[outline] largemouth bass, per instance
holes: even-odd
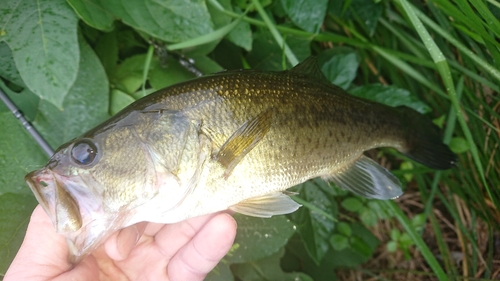
[[[288,71],[274,72],[247,70],[221,72],[178,84],[158,91],[135,102],[102,124],[60,147],[43,169],[27,174],[26,180],[41,205],[51,218],[58,233],[66,236],[72,260],[77,261],[97,247],[115,231],[141,221],[173,223],[197,216],[228,209],[252,216],[266,217],[293,212],[300,206],[287,195],[286,189],[315,177],[321,177],[362,196],[381,199],[397,198],[402,193],[398,179],[383,167],[363,155],[364,151],[378,147],[393,147],[416,161],[435,169],[448,169],[456,162],[456,156],[441,141],[437,128],[426,117],[407,107],[394,108],[355,97],[327,81],[313,57]]]

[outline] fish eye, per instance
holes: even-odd
[[[91,140],[87,139],[83,139],[76,142],[71,149],[71,157],[74,162],[80,165],[88,166],[89,165],[93,164],[93,163],[96,158],[98,151],[96,146]]]

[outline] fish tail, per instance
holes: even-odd
[[[457,162],[457,157],[450,149],[447,145],[442,142],[441,135],[437,126],[430,121],[427,117],[412,109],[404,106],[397,107],[397,109],[400,113],[400,117],[403,121],[404,130],[406,133],[406,146],[400,151],[410,158],[422,164],[434,169],[443,170],[452,168]]]

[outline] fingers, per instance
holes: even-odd
[[[178,252],[180,248],[187,244],[202,228],[215,214],[211,214],[207,215],[193,218],[177,223],[164,226],[154,237],[155,242],[164,257],[165,257],[169,260]]]
[[[73,269],[73,265],[68,260],[68,249],[64,237],[56,233],[51,221],[42,208],[38,205],[33,212],[31,217],[23,243],[7,272],[3,280],[51,280],[55,277],[60,276],[69,270],[68,274],[75,271],[82,273],[79,278],[73,280],[94,280],[99,275],[93,275],[97,266],[92,259],[85,260]]]
[[[146,228],[147,224],[146,222],[141,222],[125,228],[114,234],[108,239],[106,241],[104,245],[105,250],[109,257],[115,260],[122,260],[128,257],[128,256],[133,249]]]
[[[208,221],[187,245],[182,248],[171,260],[167,268],[167,274],[171,281],[182,280],[202,280],[218,263],[230,249],[234,241],[236,233],[236,221],[229,214],[221,213],[215,216]]]

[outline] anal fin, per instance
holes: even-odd
[[[331,180],[337,185],[358,195],[368,198],[380,199],[385,200],[390,199],[394,199],[400,196],[402,192],[400,181],[386,169],[368,157],[362,156],[342,172],[332,175],[325,176],[321,177],[326,180]]]
[[[301,205],[297,203],[287,195],[280,192],[277,192],[266,195],[245,200],[229,208],[230,209],[236,212],[247,215],[257,217],[263,217],[268,218],[274,215],[279,215],[291,213],[297,210]]]

